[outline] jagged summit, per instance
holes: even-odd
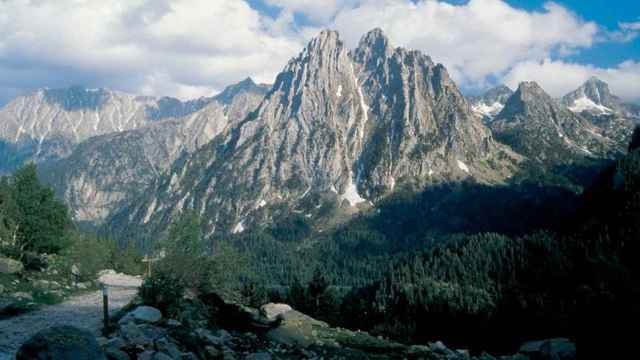
[[[363,37],[358,47],[350,53],[336,31],[324,30],[284,67],[262,104],[247,119],[224,132],[211,143],[191,155],[149,194],[146,199],[115,217],[112,222],[123,225],[164,226],[162,219],[188,209],[194,209],[211,221],[206,227],[209,232],[240,232],[270,214],[262,208],[280,204],[295,210],[310,199],[333,202],[346,211],[355,211],[386,195],[399,185],[420,188],[426,184],[470,178],[484,182],[500,182],[509,172],[503,165],[510,157],[500,156],[502,148],[494,142],[489,131],[471,112],[467,103],[443,65],[433,63],[429,57],[420,52],[391,47],[381,30],[375,29]],[[312,219],[317,211],[315,207],[301,209]]]
[[[566,95],[562,99],[562,103],[574,112],[578,113],[585,112],[595,114],[611,114],[615,112],[621,112],[622,108],[622,102],[619,98],[612,94],[608,84],[596,77],[592,77],[574,91]]]
[[[247,78],[237,83],[228,86],[221,92],[212,98],[226,104],[230,104],[235,98],[239,94],[243,92],[258,93],[263,93],[267,91],[270,85],[256,84],[251,77],[247,77]]]
[[[516,91],[505,104],[504,108],[490,125],[497,139],[509,145],[519,153],[525,155],[530,159],[548,165],[569,163],[588,158],[602,158],[615,157],[621,153],[620,145],[606,137],[603,129],[597,127],[588,120],[576,114],[560,104],[542,89],[538,83],[529,81],[521,83]]]
[[[504,106],[508,100],[514,93],[510,88],[505,85],[499,85],[489,90],[480,96],[469,98],[473,112],[482,117],[487,122],[491,121],[504,107]]]

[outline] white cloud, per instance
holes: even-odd
[[[527,61],[517,64],[504,78],[504,83],[515,89],[520,81],[531,80],[538,82],[551,96],[560,97],[575,89],[592,76],[596,76],[609,84],[613,93],[628,101],[640,101],[640,62],[626,61],[613,68],[600,68],[589,65],[584,65],[561,61],[553,61],[548,59],[541,61]]]
[[[318,22],[326,22],[332,19],[341,9],[353,7],[360,2],[357,0],[264,0],[267,4],[281,8],[287,13],[300,13],[305,15],[311,20]]]
[[[75,83],[92,86],[107,86],[127,91],[158,95],[197,96],[208,95],[228,84],[251,75],[261,82],[271,82],[289,58],[297,53],[304,44],[304,38],[277,26],[278,21],[264,16],[241,1],[213,0],[133,0],[87,1],[70,0],[40,1],[7,0],[0,2],[0,73],[8,75],[0,79],[0,88],[18,88],[66,86]]]
[[[620,23],[618,29],[610,32],[580,18],[569,10],[553,2],[546,3],[541,11],[527,11],[513,7],[500,0],[471,0],[461,6],[434,0],[261,0],[266,4],[280,8],[279,16],[272,18],[250,7],[246,0],[58,0],[54,1],[0,0],[0,103],[11,94],[38,87],[53,87],[77,84],[93,87],[106,87],[150,95],[171,95],[185,98],[207,95],[249,75],[261,82],[271,82],[291,57],[297,54],[308,40],[325,27],[336,28],[349,46],[355,46],[362,35],[374,27],[381,27],[396,45],[420,50],[446,65],[455,80],[466,89],[481,89],[508,75],[513,78],[549,58],[564,59],[600,41],[629,41],[638,34],[640,23]],[[311,22],[296,23],[294,14],[302,14]],[[618,85],[628,97],[631,86]],[[611,71],[622,71],[623,65]]]
[[[592,47],[599,27],[594,23],[583,21],[567,9],[554,3],[546,3],[542,12],[529,12],[515,8],[500,0],[472,0],[462,6],[431,0],[414,3],[408,0],[369,0],[357,7],[341,11],[335,18],[335,25],[352,46],[356,43],[360,35],[375,26],[381,27],[395,44],[421,50],[432,56],[435,61],[445,64],[456,81],[471,85],[476,84],[482,86],[487,76],[500,74],[508,70],[513,64],[530,59],[543,59],[555,52],[569,53],[577,49]]]

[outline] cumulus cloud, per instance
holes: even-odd
[[[453,77],[464,89],[479,90],[494,84],[497,79],[516,79],[516,75],[540,74],[532,69],[552,63],[572,65],[561,60],[603,41],[632,41],[640,31],[640,22],[620,23],[618,29],[609,32],[592,22],[585,21],[563,6],[548,1],[539,11],[528,11],[511,6],[502,0],[472,0],[458,5],[436,0],[123,0],[98,1],[58,0],[54,1],[0,0],[0,103],[17,93],[38,87],[57,87],[78,84],[93,87],[106,87],[148,95],[169,95],[187,98],[208,95],[249,75],[261,82],[271,82],[288,61],[322,28],[336,28],[349,46],[355,46],[362,35],[374,27],[381,27],[396,45],[420,50],[447,66]],[[260,3],[280,9],[275,16],[259,12]],[[622,65],[610,71],[621,71],[626,65]],[[583,66],[584,70],[606,70]],[[299,14],[308,20],[301,23]]]
[[[520,81],[527,80],[532,80],[537,82],[548,92],[553,96],[560,97],[575,89],[591,77],[596,76],[609,84],[613,93],[628,101],[640,101],[640,62],[626,61],[613,68],[601,68],[589,65],[576,64],[559,60],[555,61],[548,59],[540,61],[526,61],[518,64],[502,79],[509,86],[515,89]]]
[[[37,1],[7,0],[0,2],[0,75],[0,87],[10,89],[46,86],[52,87],[76,84],[113,87],[122,90],[150,95],[175,95],[185,97],[208,95],[230,83],[251,75],[259,81],[270,82],[283,65],[303,46],[305,39],[277,27],[277,20],[266,17],[242,1],[210,0],[135,0],[83,1],[71,0]]]
[[[458,82],[482,87],[487,77],[505,72],[514,64],[527,59],[542,59],[555,52],[569,53],[575,49],[592,47],[599,29],[595,23],[582,21],[574,13],[555,3],[545,3],[543,11],[529,12],[515,8],[500,0],[472,0],[460,6],[433,0],[421,1],[416,3],[406,0],[369,0],[357,7],[341,11],[336,17],[334,23],[350,44],[355,44],[359,35],[375,26],[381,27],[395,44],[422,50],[433,57],[435,61],[444,63]]]

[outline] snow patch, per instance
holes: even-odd
[[[341,97],[342,96],[342,92],[343,88],[342,85],[339,85],[338,89],[336,93],[336,94],[337,97]]]
[[[256,204],[256,209],[262,208],[263,207],[267,205],[267,203],[264,199],[262,200]]]
[[[396,182],[394,177],[392,175],[389,180],[389,184],[390,190],[393,190],[395,188]]]
[[[430,176],[434,175],[434,171],[431,169],[429,169],[428,174]]]
[[[361,197],[358,193],[356,185],[352,180],[350,176],[350,181],[349,183],[345,189],[345,192],[339,197],[343,200],[347,200],[350,204],[351,206],[355,206],[363,202],[367,201]]]
[[[235,227],[233,228],[232,233],[235,234],[241,233],[245,231],[244,220],[241,220],[241,221],[237,223]]]
[[[459,160],[457,160],[457,164],[459,169],[467,173],[470,173],[470,171],[467,165],[463,162]]]
[[[157,203],[157,199],[155,197],[152,202],[148,208],[147,209],[145,216],[143,220],[143,224],[147,224],[150,220],[156,208]]]
[[[612,110],[605,106],[597,104],[590,99],[584,96],[574,101],[573,105],[568,108],[573,112],[578,113],[585,111],[591,111],[598,112],[602,114],[605,114],[613,112]]]
[[[489,117],[492,117],[498,114],[504,107],[505,106],[498,102],[493,103],[492,105],[488,105],[483,102],[480,102],[473,105],[472,108],[473,111],[481,115]]]

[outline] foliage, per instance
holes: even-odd
[[[60,201],[56,199],[52,190],[41,183],[38,178],[35,165],[29,163],[15,173],[9,185],[15,206],[15,224],[17,235],[23,248],[41,253],[57,253],[69,245],[68,239],[65,235],[72,225],[66,206]]]
[[[163,270],[155,271],[150,277],[146,278],[141,287],[139,293],[143,303],[157,308],[163,312],[166,316],[173,316],[179,311],[185,290],[185,286],[180,278],[174,274]]]

